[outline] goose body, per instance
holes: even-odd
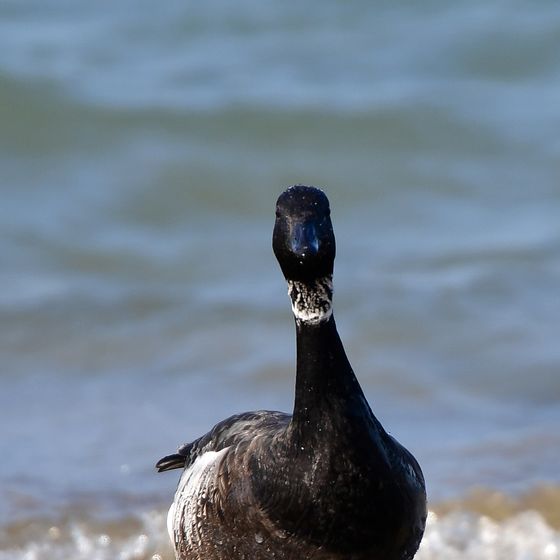
[[[372,412],[348,361],[332,313],[332,280],[335,246],[328,201],[323,192],[312,187],[293,186],[278,198],[272,246],[287,282],[296,324],[297,357],[295,401],[293,415],[271,411],[249,412],[233,416],[219,423],[208,433],[157,462],[158,471],[184,468],[168,517],[168,529],[178,560],[410,560],[414,556],[423,534],[426,516],[426,496],[423,475],[414,457],[385,431]]]

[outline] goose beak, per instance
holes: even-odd
[[[312,256],[318,254],[320,244],[315,225],[313,222],[307,221],[301,222],[297,221],[291,225],[290,246],[291,251],[296,255],[303,258],[307,256]]]

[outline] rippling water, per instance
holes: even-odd
[[[293,390],[293,327],[285,287],[270,247],[275,198],[285,186],[298,182],[323,186],[330,197],[337,236],[336,317],[350,357],[374,410],[390,431],[415,452],[424,469],[434,512],[419,559],[560,559],[558,488],[560,484],[560,348],[557,338],[560,315],[560,193],[559,180],[560,5],[554,2],[428,2],[416,7],[326,1],[297,6],[264,1],[195,3],[100,2],[85,6],[63,0],[0,3],[0,415],[3,458],[0,464],[0,558],[170,558],[162,517],[177,477],[153,474],[153,462],[232,412],[256,408],[291,409]]]

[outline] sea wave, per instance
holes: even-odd
[[[560,533],[548,525],[541,514],[535,511],[526,511],[499,522],[483,515],[477,515],[467,512],[459,511],[440,517],[431,512],[429,516],[425,535],[415,560],[534,560],[555,560],[560,558]]]
[[[458,501],[436,504],[429,513],[425,535],[415,560],[560,560],[560,487],[549,486],[535,489],[522,496],[515,498],[489,490],[478,490]],[[0,560],[48,560],[52,558],[72,558],[76,560],[171,560],[173,556],[166,529],[166,511],[155,510],[110,521],[97,521],[81,511],[69,511],[57,520],[45,518],[17,521],[0,529],[1,542]]]
[[[72,516],[56,522],[46,519],[19,522],[3,529],[0,533],[5,544],[0,552],[0,560],[49,560],[53,558],[72,558],[76,560],[112,560],[117,558],[121,560],[158,560],[171,559],[172,555],[165,524],[166,517],[164,512],[147,512],[138,517],[130,517],[107,523],[99,523],[86,518],[76,519]]]

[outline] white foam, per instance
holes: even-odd
[[[499,522],[487,517],[461,511],[439,517],[430,512],[424,539],[414,560],[560,560],[560,532],[549,526],[541,514],[535,511],[526,511]],[[4,538],[0,543],[0,560],[51,560],[55,558],[66,558],[74,560],[159,560],[173,557],[166,529],[165,516],[163,512],[144,513],[140,518],[140,528],[134,523],[115,524],[100,528],[99,524],[91,524],[85,520],[72,522],[67,526],[46,527],[42,536],[36,536],[23,545]]]
[[[485,516],[479,516],[465,512],[451,513],[439,519],[433,512],[429,514],[425,535],[415,560],[560,560],[560,533],[549,526],[541,515],[534,511],[526,511],[499,523]]]
[[[24,545],[3,540],[0,544],[0,560],[50,560],[54,558],[78,560],[159,560],[173,556],[165,529],[165,515],[161,512],[151,512],[140,515],[140,529],[127,534],[118,523],[107,528],[111,534],[99,530],[99,524],[90,524],[84,521],[71,522],[67,525],[47,528],[43,536],[36,536]]]

